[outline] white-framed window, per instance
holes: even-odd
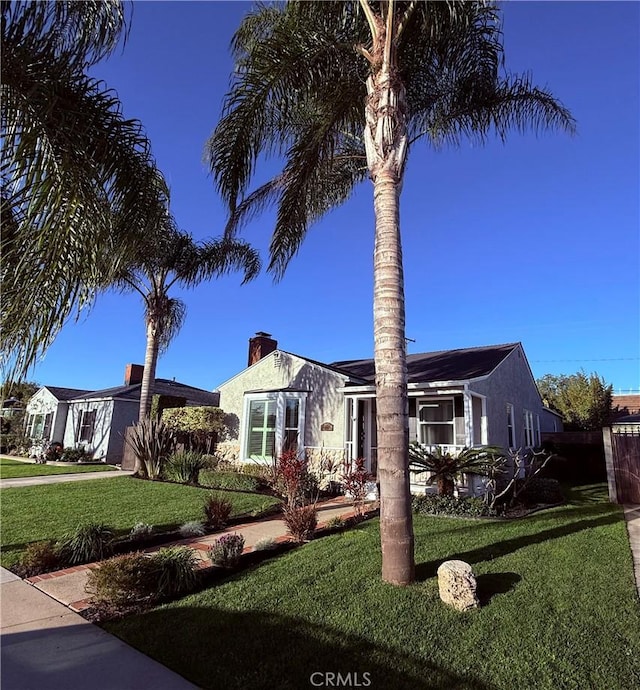
[[[53,418],[53,413],[47,413],[45,414],[30,414],[27,419],[26,428],[26,435],[30,438],[35,440],[46,439],[46,440],[50,439],[51,429]]]
[[[427,445],[453,445],[455,441],[454,398],[439,398],[437,399],[422,399],[418,401],[418,438],[420,443]]]
[[[286,450],[304,447],[304,425],[306,393],[294,393],[283,391],[282,392],[246,394],[243,419],[242,457],[246,460],[268,460]]]
[[[509,403],[506,404],[507,422],[508,448],[515,448],[516,446],[515,420],[514,413],[514,406]]]
[[[96,409],[90,410],[81,410],[76,441],[90,443],[93,439],[96,416]]]
[[[535,431],[534,422],[534,418],[533,413],[527,410],[524,410],[523,415],[524,441],[525,447],[532,447],[536,445]]]

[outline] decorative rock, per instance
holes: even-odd
[[[440,598],[445,603],[460,611],[478,608],[479,602],[476,594],[477,584],[471,566],[464,561],[456,560],[450,560],[441,564],[437,572]]]

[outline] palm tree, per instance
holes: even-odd
[[[454,496],[455,480],[463,474],[474,474],[482,476],[489,476],[493,470],[502,465],[504,458],[504,452],[501,448],[488,446],[475,448],[464,447],[461,451],[453,453],[440,445],[430,450],[418,443],[412,443],[409,447],[409,470],[417,473],[430,472],[431,476],[426,482],[430,484],[436,483],[439,496]]]
[[[146,218],[162,212],[167,192],[157,173],[147,139],[138,121],[124,119],[117,97],[98,81],[86,75],[86,70],[116,49],[126,27],[122,4],[119,0],[93,0],[82,2],[39,2],[21,1],[1,2],[2,60],[1,64],[2,104],[1,214],[2,220],[2,351],[11,355],[7,363],[13,376],[23,375],[50,343],[71,313],[90,303],[95,291],[109,282],[117,266],[126,261],[138,238],[133,231],[139,214]]]
[[[231,43],[235,59],[234,80],[225,100],[223,116],[207,145],[208,162],[216,184],[230,210],[229,234],[267,205],[276,204],[277,216],[271,242],[269,270],[279,278],[304,239],[308,226],[330,209],[348,199],[357,183],[368,177],[372,180],[375,217],[374,281],[374,352],[376,375],[379,480],[381,492],[382,577],[391,583],[406,584],[414,580],[414,550],[408,474],[408,416],[404,301],[399,202],[407,154],[420,142],[458,144],[464,136],[483,141],[492,130],[504,139],[509,129],[557,127],[572,131],[574,124],[570,114],[549,92],[532,86],[528,77],[503,75],[499,11],[492,3],[414,0],[367,0],[308,2],[292,0],[283,5],[260,5],[243,20]],[[249,194],[248,189],[260,154],[284,157],[282,172]]]
[[[193,287],[205,280],[220,276],[235,270],[244,271],[244,282],[254,279],[260,269],[260,260],[256,251],[243,241],[224,238],[197,243],[191,236],[178,230],[172,217],[166,214],[155,234],[149,235],[149,241],[141,246],[135,263],[124,270],[118,277],[117,283],[122,289],[137,291],[143,298],[146,329],[146,349],[141,392],[139,418],[140,422],[149,416],[154,381],[158,357],[168,346],[183,324],[187,307],[181,300],[169,296],[170,289],[175,285],[187,288]]]

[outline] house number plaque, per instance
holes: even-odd
[[[332,431],[334,430],[334,426],[331,422],[326,422],[321,425],[321,431]]]

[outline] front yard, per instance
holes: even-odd
[[[138,480],[125,476],[77,482],[2,489],[0,495],[2,566],[8,567],[16,563],[21,552],[29,542],[46,539],[60,539],[65,532],[74,530],[79,524],[104,523],[113,528],[120,534],[126,534],[139,521],[167,530],[188,522],[203,519],[203,503],[210,490],[177,484]],[[232,516],[261,512],[278,501],[265,495],[230,492],[220,492],[233,503]]]
[[[640,687],[640,606],[633,579],[630,548],[620,507],[606,503],[606,488],[600,485],[575,489],[569,504],[516,521],[472,520],[415,516],[417,584],[403,589],[381,583],[378,522],[370,521],[351,531],[328,537],[229,578],[222,584],[151,611],[104,625],[107,629],[203,688],[310,688],[349,675],[351,687],[489,690],[577,689],[626,690]],[[444,606],[438,599],[436,569],[442,561],[457,557],[471,563],[478,578],[482,608],[462,615]]]
[[[0,479],[19,478],[50,475],[104,471],[116,471],[116,468],[110,465],[98,464],[87,465],[83,464],[77,464],[66,466],[61,466],[41,464],[29,463],[22,462],[8,457],[0,457]]]

